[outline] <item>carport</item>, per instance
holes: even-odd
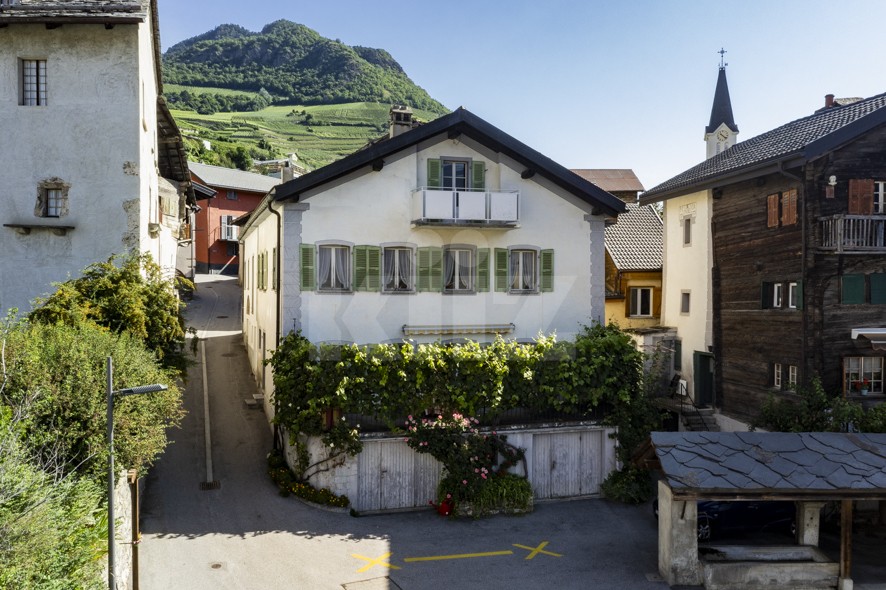
[[[852,588],[851,569],[852,509],[854,500],[886,500],[886,434],[719,432],[656,432],[651,437],[655,460],[663,475],[659,488],[659,572],[670,585],[703,585],[710,590],[750,588]],[[698,500],[744,501],[790,500],[797,502],[797,544],[771,547],[713,546],[704,553],[717,555],[712,559],[700,555],[697,537],[697,504]],[[827,501],[839,501],[841,505],[841,555],[839,564],[830,562],[818,548],[820,510]]]

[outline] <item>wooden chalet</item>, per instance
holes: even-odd
[[[701,190],[711,190],[713,351],[715,359],[714,404],[725,414],[745,421],[756,416],[769,394],[789,395],[799,386],[819,377],[825,389],[872,404],[884,400],[883,368],[886,340],[886,93],[866,99],[841,103],[828,96],[826,108],[731,147],[641,195],[641,204],[663,201]]]

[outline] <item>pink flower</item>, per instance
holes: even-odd
[[[462,481],[463,485],[467,485],[467,480],[464,480]]]
[[[413,416],[411,415],[410,414],[407,418],[407,419],[409,422],[413,421]]]
[[[480,471],[479,469],[475,468],[474,471],[475,473],[479,473]]]
[[[487,475],[484,473],[482,474],[481,475],[481,476],[484,480],[487,479]]]

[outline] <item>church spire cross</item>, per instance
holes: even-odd
[[[729,65],[724,61],[724,57],[727,52],[726,50],[721,47],[721,50],[716,53],[719,53],[721,57],[720,64],[720,66],[719,66],[721,70],[726,68],[725,67]]]

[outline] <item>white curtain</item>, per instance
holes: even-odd
[[[459,251],[459,289],[469,289],[469,278],[471,274],[471,260],[470,251]]]
[[[398,251],[398,263],[399,279],[401,287],[408,290],[411,286],[412,272],[412,251],[408,249],[402,249]]]
[[[535,252],[522,252],[523,262],[523,288],[529,290],[535,289]]]
[[[520,252],[512,251],[510,254],[510,267],[511,285],[511,289],[521,289],[520,280]]]
[[[395,272],[395,262],[398,251],[393,249],[385,249],[383,253],[383,278],[385,290],[394,290],[398,287],[394,280]]]
[[[349,284],[349,277],[350,273],[349,264],[349,249],[346,247],[335,247],[335,268],[336,288],[347,288]]]
[[[447,289],[456,289],[457,287],[454,282],[456,261],[455,258],[458,254],[458,251],[454,250],[446,250],[444,260],[444,284]]]
[[[332,248],[328,247],[320,247],[318,255],[318,278],[320,288],[332,288],[333,286],[330,274],[331,266],[331,254]]]

